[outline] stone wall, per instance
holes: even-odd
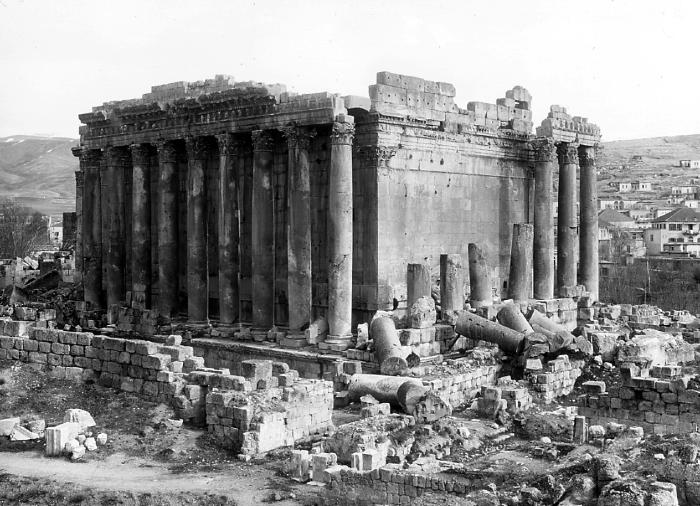
[[[246,376],[223,382],[214,375],[201,375],[195,372],[191,376],[199,376],[198,382],[204,383],[211,390],[217,385],[216,389],[206,394],[206,420],[209,430],[227,447],[238,450],[244,455],[254,455],[264,453],[280,446],[291,445],[296,441],[311,434],[323,433],[333,427],[331,419],[333,407],[333,386],[331,382],[321,380],[299,379],[297,371],[290,370],[287,364],[263,360],[248,360],[241,364]]]
[[[6,330],[23,336],[0,336],[0,358],[36,364],[54,377],[64,379],[93,380],[104,386],[138,394],[147,399],[172,404],[178,416],[197,424],[206,424],[226,447],[238,449],[245,455],[253,455],[286,445],[312,433],[323,432],[332,426],[331,417],[333,406],[333,383],[329,381],[300,379],[299,373],[284,363],[267,360],[249,360],[238,363],[240,375],[232,375],[227,368],[216,369],[204,367],[204,358],[195,356],[193,347],[180,345],[180,336],[168,336],[165,344],[149,341],[95,335],[88,332],[72,332],[46,328],[27,328],[26,322],[0,320]]]
[[[324,503],[338,505],[410,504],[418,498],[433,492],[452,494],[456,496],[464,495],[487,485],[491,477],[487,476],[481,478],[475,475],[467,477],[462,475],[437,473],[431,474],[401,469],[399,465],[390,464],[371,471],[359,471],[339,465],[328,467],[325,471],[325,481],[328,485],[324,495]]]
[[[585,362],[582,360],[570,360],[567,355],[561,355],[554,360],[547,362],[546,366],[546,370],[541,368],[541,363],[536,369],[526,369],[526,377],[532,385],[532,393],[535,398],[543,401],[549,403],[557,397],[571,393],[577,378],[581,375],[581,371]]]
[[[453,85],[380,71],[375,85],[370,86],[371,109],[368,115],[355,114],[358,153],[376,148],[367,159],[358,158],[357,170],[366,171],[375,186],[376,199],[366,211],[377,225],[370,232],[377,237],[376,266],[379,308],[396,300],[401,308],[406,299],[405,265],[410,262],[427,261],[437,277],[440,253],[460,253],[466,264],[468,243],[484,242],[494,271],[494,288],[500,293],[507,278],[513,223],[529,223],[532,178],[529,169],[531,153],[526,141],[532,129],[529,92],[521,87],[515,87],[496,103],[470,102],[464,110],[455,104],[456,91]]]
[[[596,391],[591,391],[578,397],[579,414],[587,417],[590,425],[595,424],[604,425],[608,422],[617,422],[629,425],[638,425],[648,432],[659,434],[687,433],[695,432],[700,420],[700,390],[689,386],[689,377],[673,376],[681,372],[679,367],[664,367],[655,369],[655,375],[665,374],[666,378],[634,376],[624,375],[622,385],[614,385],[606,388],[604,384],[598,385]]]

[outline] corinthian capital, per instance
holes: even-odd
[[[132,144],[130,147],[131,154],[134,165],[147,165],[149,161],[151,151],[150,150],[150,146],[147,144]]]
[[[289,149],[300,149],[307,150],[309,149],[311,140],[316,136],[316,131],[296,126],[297,125],[292,125],[280,128],[280,130],[287,141]]]
[[[353,123],[345,122],[334,122],[333,125],[331,135],[331,140],[332,144],[347,144],[351,145],[352,143],[355,131],[355,127]]]
[[[559,165],[570,164],[579,164],[578,155],[578,143],[574,142],[569,143],[563,142],[558,144],[557,148],[557,152],[559,159]]]
[[[207,139],[203,137],[187,136],[185,139],[186,145],[186,149],[188,157],[194,159],[201,159],[206,158],[209,148],[209,143]]]
[[[531,141],[531,146],[535,153],[535,158],[537,162],[554,162],[556,150],[555,144],[552,138],[541,137]]]
[[[109,147],[105,149],[105,154],[106,162],[108,166],[122,166],[131,165],[131,154],[128,148],[124,146],[119,146],[117,147]]]
[[[262,130],[254,130],[251,134],[253,149],[256,151],[273,151],[274,147],[274,137],[270,131]]]
[[[171,141],[159,141],[156,145],[159,163],[175,163],[177,160],[177,151],[176,144]]]

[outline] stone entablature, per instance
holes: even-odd
[[[538,137],[546,137],[554,139],[555,142],[563,142],[568,143],[577,142],[581,146],[598,147],[601,139],[600,128],[596,125],[588,122],[588,118],[577,116],[570,116],[567,112],[566,108],[558,105],[552,105],[547,117],[542,121],[541,126],[537,127],[536,132]]]

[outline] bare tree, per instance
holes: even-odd
[[[20,205],[13,199],[0,200],[0,257],[5,258],[25,257],[35,250],[41,245],[46,243],[48,230],[45,218],[39,213],[29,208]]]

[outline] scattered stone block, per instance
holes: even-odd
[[[97,444],[101,446],[104,446],[107,442],[108,439],[107,434],[103,433],[99,433],[95,439]]]
[[[9,418],[0,420],[0,436],[10,436],[13,430],[16,426],[20,424],[20,417]]]
[[[90,452],[97,450],[97,444],[95,438],[91,437],[87,438],[84,443],[84,446],[87,451],[92,451]]]
[[[79,424],[81,432],[90,427],[97,426],[91,414],[85,410],[79,409],[68,409],[65,413],[64,418],[64,422],[75,422]]]
[[[20,425],[16,425],[10,435],[10,440],[15,441],[24,441],[40,439],[41,437],[40,435],[29,430],[25,428]]]
[[[85,447],[81,445],[72,452],[71,456],[71,460],[75,461],[78,460],[82,459],[84,456],[86,451]]]

